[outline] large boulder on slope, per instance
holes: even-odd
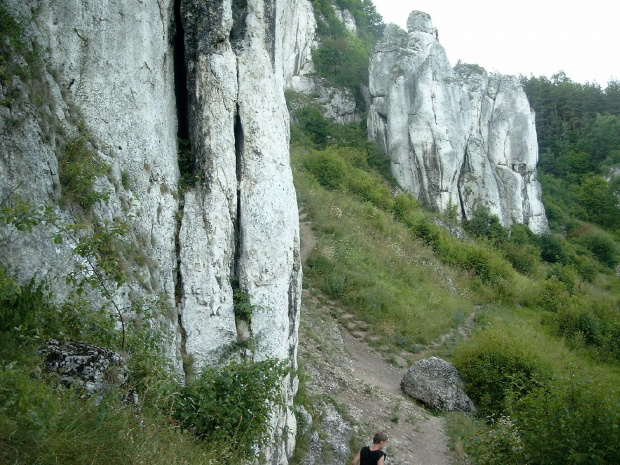
[[[401,388],[405,393],[429,406],[447,411],[476,412],[476,408],[471,400],[463,390],[463,382],[455,366],[437,357],[432,357],[416,362],[405,374],[401,382]]]

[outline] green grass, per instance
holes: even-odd
[[[618,305],[620,294],[617,278],[610,267],[616,251],[610,235],[580,222],[569,235],[537,237],[520,225],[507,232],[489,218],[482,218],[469,239],[459,240],[437,223],[454,224],[452,220],[425,210],[406,194],[399,194],[391,179],[382,175],[370,162],[372,147],[354,136],[345,141],[328,122],[319,126],[305,124],[303,120],[293,130],[298,132],[292,150],[292,163],[299,202],[313,226],[317,242],[304,267],[305,289],[318,291],[336,304],[369,324],[369,340],[388,352],[407,350],[414,354],[426,345],[428,352],[469,367],[463,372],[469,393],[484,407],[479,418],[467,418],[457,414],[448,416],[454,449],[462,463],[468,459],[477,464],[516,463],[553,463],[547,446],[553,443],[564,463],[613,463],[617,456],[618,415],[601,416],[599,412],[619,410],[617,402],[620,367],[618,360]],[[457,334],[438,347],[432,344],[439,336],[464,323],[473,312],[475,329],[468,339]],[[315,129],[334,136],[319,141],[306,133]]]
[[[296,168],[295,175],[299,198],[319,236],[319,242],[309,258],[305,273],[309,280],[331,298],[339,299],[349,310],[372,325],[372,331],[388,340],[397,340],[408,350],[416,344],[427,344],[457,325],[457,314],[468,315],[473,311],[473,302],[462,297],[468,294],[469,280],[438,262],[431,252],[418,241],[412,231],[403,224],[393,219],[392,215],[367,202],[360,201],[353,196],[324,189],[306,172]]]

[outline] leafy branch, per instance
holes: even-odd
[[[91,227],[86,224],[65,224],[51,206],[35,206],[15,194],[16,188],[0,202],[0,224],[12,226],[1,240],[6,243],[15,231],[32,232],[33,228],[44,224],[54,229],[52,236],[55,244],[62,244],[66,239],[74,246],[72,252],[77,259],[77,269],[70,271],[66,277],[66,283],[75,286],[78,295],[82,295],[86,287],[98,289],[113,308],[121,324],[122,334],[121,348],[125,349],[126,327],[124,309],[117,304],[114,298],[116,293],[121,286],[128,282],[129,276],[122,252],[125,245],[123,243],[128,233],[128,228],[125,222],[118,220],[113,223],[99,223],[92,225],[92,234],[81,234]]]

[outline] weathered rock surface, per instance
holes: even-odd
[[[405,374],[400,385],[404,392],[427,405],[447,411],[476,412],[476,408],[473,403],[463,390],[463,383],[457,369],[451,364],[439,358],[433,357],[416,362]]]
[[[310,0],[292,0],[285,5],[283,20],[284,79],[286,88],[312,97],[323,107],[325,116],[332,119],[339,124],[345,124],[362,121],[363,114],[352,92],[346,88],[330,86],[321,78],[312,75],[315,69],[312,59],[312,51],[320,45],[316,33],[317,24],[314,11]],[[354,17],[349,10],[340,8],[333,4],[334,11],[336,16],[350,33],[357,34],[357,28]]]
[[[309,0],[290,0],[284,3],[282,18],[282,30],[283,74],[286,88],[296,89],[302,91],[305,83],[309,79],[304,77],[315,71],[312,59],[312,50],[318,46],[316,39],[316,30],[317,26],[312,4]]]
[[[193,357],[196,368],[216,362],[237,342],[240,332],[253,337],[251,356],[257,361],[269,358],[288,359],[295,370],[301,282],[297,204],[289,161],[289,118],[284,99],[285,64],[285,30],[290,21],[299,21],[299,28],[313,29],[310,15],[296,17],[294,2],[213,0],[184,0],[180,3],[182,24],[175,24],[174,1],[141,2],[116,0],[79,1],[7,0],[2,3],[26,24],[27,39],[39,44],[48,63],[43,78],[51,91],[45,114],[72,135],[81,119],[92,135],[91,146],[112,168],[97,181],[99,187],[110,192],[110,200],[95,207],[96,216],[104,221],[127,220],[134,243],[148,258],[149,265],[140,270],[143,280],[136,286],[140,293],[153,296],[161,294],[176,305],[178,314],[168,321],[174,337],[168,351],[180,371],[182,352]],[[0,193],[3,199],[15,186],[33,204],[57,204],[60,197],[56,137],[39,116],[34,96],[25,95],[21,107],[0,105]],[[185,34],[185,58],[188,96],[190,133],[200,181],[180,198],[174,62],[174,31]],[[36,271],[39,277],[60,275],[72,266],[71,244],[53,244],[49,230],[23,236],[10,230],[12,248],[2,252],[2,259],[27,264],[26,279]],[[271,464],[285,464],[293,451],[296,426],[291,409],[297,378],[287,377],[282,384],[287,403],[273,418],[274,433],[284,433],[283,441],[266,454]],[[255,309],[248,328],[236,328],[230,279],[234,278]],[[131,294],[125,287],[117,294],[121,308],[130,302]],[[299,50],[299,72],[310,50]],[[75,117],[74,106],[80,107],[82,117]],[[71,213],[57,210],[72,221]],[[11,124],[20,117],[24,124]],[[37,10],[36,22],[30,15]]]
[[[64,344],[57,341],[50,341],[38,351],[45,356],[45,366],[47,371],[56,373],[60,376],[59,381],[64,386],[77,388],[84,391],[87,396],[91,396],[108,392],[114,387],[122,387],[127,383],[129,372],[124,360],[119,353],[100,347],[89,344],[74,342]]]
[[[536,165],[538,157],[534,116],[524,92],[515,77],[493,74],[489,76],[480,66],[459,65],[453,70],[450,66],[445,51],[433,34],[434,29],[430,17],[426,13],[413,11],[408,19],[408,34],[394,25],[389,25],[383,39],[376,47],[371,58],[370,73],[370,90],[372,101],[368,117],[369,135],[384,147],[391,160],[391,171],[401,186],[428,206],[444,213],[450,206],[457,206],[461,217],[470,218],[477,204],[487,205],[506,227],[516,223],[528,224],[534,232],[544,232],[547,227],[540,186],[536,178]]]

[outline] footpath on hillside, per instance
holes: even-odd
[[[385,431],[389,437],[387,463],[391,465],[451,465],[455,463],[449,448],[444,419],[433,415],[402,393],[400,383],[406,368],[398,368],[387,362],[384,356],[364,341],[366,325],[311,289],[304,290],[300,330],[299,359],[306,378],[306,387],[318,402],[314,407],[315,422],[319,427],[320,434],[315,434],[310,443],[310,448],[303,465],[341,465],[349,462],[351,455],[351,442],[362,445],[369,442],[376,431]],[[309,223],[302,221],[301,228],[303,262],[316,243]]]

